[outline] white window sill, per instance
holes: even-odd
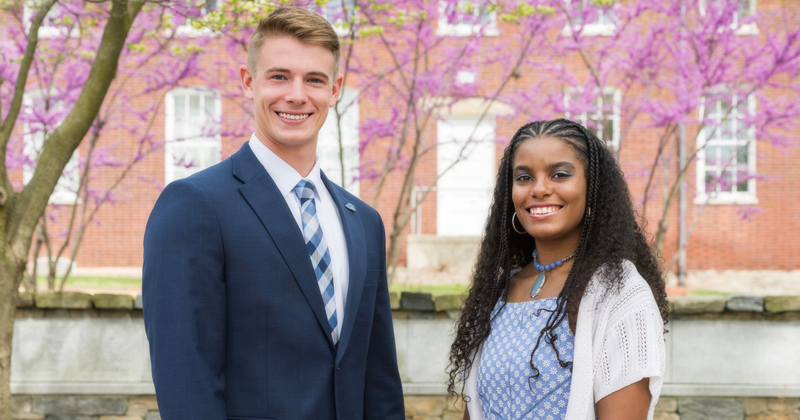
[[[77,204],[81,204],[82,200],[76,200],[76,196],[73,194],[72,196],[59,194],[52,194],[48,201],[48,205],[67,206],[72,206]]]
[[[466,25],[449,25],[443,26],[441,25],[437,28],[436,35],[439,36],[466,37],[475,35],[481,33],[481,29],[480,26]],[[487,27],[483,29],[482,36],[495,37],[499,36],[499,30],[495,27]]]
[[[582,27],[576,25],[575,27],[566,26],[562,29],[561,34],[563,36],[572,36],[574,32],[580,31],[580,34],[584,36],[604,36],[608,37],[613,36],[616,30],[616,26],[613,24],[597,24],[593,23],[591,24],[587,24]]]
[[[80,31],[75,26],[70,29],[65,27],[51,26],[40,26],[38,32],[38,36],[40,39],[63,38],[78,38],[80,35]]]
[[[757,35],[759,34],[758,26],[754,23],[749,23],[751,24],[746,24],[736,29],[736,35],[744,36]]]
[[[738,195],[730,194],[711,196],[704,194],[698,194],[693,201],[695,205],[758,205],[759,202],[756,196],[750,195],[746,195],[743,193]]]
[[[199,37],[204,36],[213,35],[214,33],[211,29],[207,27],[203,27],[199,29],[194,28],[191,24],[186,24],[175,27],[175,35],[179,36],[183,36],[191,38]],[[167,36],[171,36],[172,34],[171,30],[167,28],[166,33]]]

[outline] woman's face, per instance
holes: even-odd
[[[512,201],[519,220],[527,233],[534,237],[538,246],[549,243],[556,247],[578,248],[586,205],[587,186],[584,165],[578,157],[577,151],[565,141],[551,137],[539,137],[523,141],[517,148],[512,165]]]

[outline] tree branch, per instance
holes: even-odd
[[[15,249],[16,258],[25,261],[33,229],[43,213],[49,198],[70,158],[88,131],[103,102],[116,73],[120,56],[128,33],[134,20],[144,3],[138,0],[113,0],[109,18],[88,77],[74,106],[63,122],[46,140],[35,171],[31,180],[19,195],[19,199],[8,218],[8,242],[13,243],[26,244]]]

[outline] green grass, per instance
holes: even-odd
[[[690,296],[702,296],[717,295],[722,296],[727,298],[727,296],[731,293],[709,290],[704,290],[700,289],[702,290],[690,290],[689,293]]]
[[[72,288],[86,288],[133,289],[141,289],[142,280],[138,278],[106,277],[70,276],[65,283],[65,287]],[[43,276],[37,276],[37,290],[47,290],[47,278]],[[61,279],[57,277],[55,287],[58,289]]]
[[[468,285],[455,284],[453,285],[400,285],[394,284],[389,287],[391,292],[419,292],[430,293],[433,295],[442,295],[463,294],[468,289]]]

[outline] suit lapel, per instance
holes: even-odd
[[[250,149],[247,143],[231,157],[233,165],[233,174],[244,184],[240,186],[240,192],[256,214],[266,229],[293,275],[304,296],[332,346],[331,328],[327,320],[323,302],[302,234],[296,224],[294,218],[277,186]]]
[[[363,257],[366,253],[366,246],[363,228],[358,212],[349,209],[345,206],[350,204],[342,193],[341,188],[332,182],[322,173],[322,179],[335,202],[342,224],[343,231],[346,241],[349,266],[349,281],[347,297],[345,305],[345,315],[337,351],[337,362],[341,359],[346,350],[353,333],[353,329],[364,289],[366,270],[366,262]]]

